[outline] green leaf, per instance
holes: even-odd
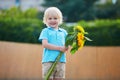
[[[89,41],[93,41],[91,39],[85,36],[85,38],[84,36],[85,40]]]
[[[75,53],[78,49],[78,47],[75,41],[72,46],[72,48],[70,52],[71,54],[75,54]]]
[[[70,52],[72,54],[76,54],[74,53],[78,50],[76,48],[72,48]]]
[[[72,45],[74,40],[75,36],[72,35],[74,34],[68,34],[66,38],[65,46],[66,45],[67,46]]]
[[[88,32],[84,32],[83,34],[88,34]]]

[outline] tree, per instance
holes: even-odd
[[[33,19],[37,18],[38,14],[38,13],[37,9],[32,8],[25,10],[27,11],[23,11],[18,7],[13,7],[7,10],[0,10],[1,13],[0,16],[1,17],[5,18],[6,17],[19,18],[19,19],[24,18],[30,18],[32,19],[35,18]]]
[[[65,21],[72,22],[74,22],[82,19],[89,20],[94,19],[94,8],[93,7],[94,3],[98,0],[74,0],[76,1],[70,0],[45,0],[45,2],[43,4],[44,7],[48,7],[53,6],[58,7],[62,12],[64,16]]]
[[[112,0],[110,0],[104,4],[99,4],[95,6],[96,8],[96,17],[100,19],[109,19],[107,18],[112,19],[117,19],[118,18],[119,20],[120,16],[119,13],[120,15],[120,8],[119,10],[120,6],[120,0],[116,0],[118,1],[114,4],[113,5]]]

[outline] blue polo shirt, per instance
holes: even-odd
[[[39,39],[41,41],[44,39],[48,40],[48,43],[58,46],[64,46],[65,42],[65,38],[67,35],[67,34],[66,30],[65,30],[61,28],[60,28],[57,30],[55,30],[55,29],[51,27],[46,27],[48,28],[44,28],[41,33]],[[42,63],[45,62],[54,62],[56,58],[60,52],[61,51],[56,50],[52,50],[45,48],[44,48],[43,52]],[[67,55],[63,54],[60,60],[60,62],[66,62],[66,56]]]

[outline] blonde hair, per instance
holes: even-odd
[[[50,13],[55,14],[56,14],[59,20],[59,24],[62,24],[63,19],[62,12],[56,7],[50,7],[46,9],[44,13],[43,22],[45,24],[47,24],[46,19],[47,21],[48,16]]]

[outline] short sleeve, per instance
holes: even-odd
[[[65,31],[65,36],[69,35],[68,34],[66,30]]]
[[[63,29],[63,30],[65,37],[68,35],[67,31]]]
[[[40,35],[38,40],[39,40],[41,43],[43,39],[48,39],[47,32],[47,28],[43,29]]]

